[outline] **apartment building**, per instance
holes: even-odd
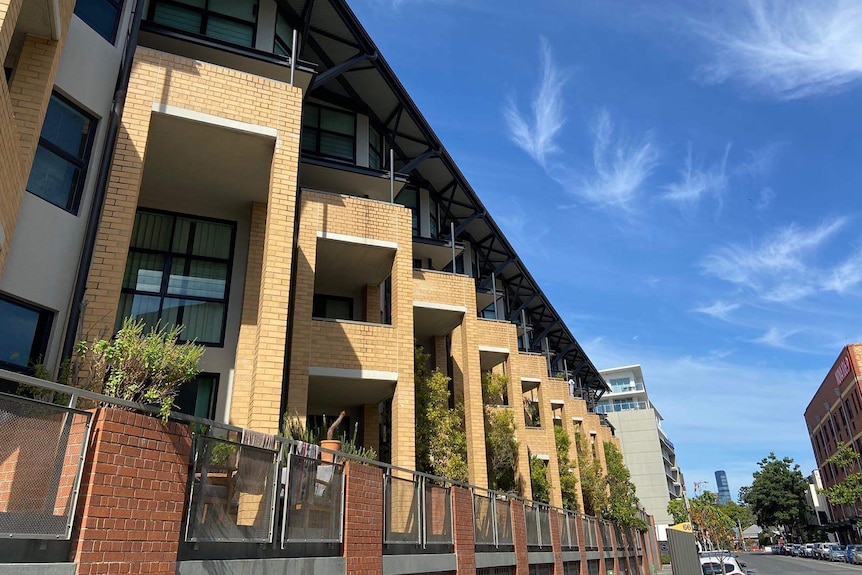
[[[360,441],[396,466],[415,469],[414,345],[423,345],[435,366],[452,378],[453,395],[464,404],[470,483],[488,485],[481,380],[488,370],[508,375],[507,403],[516,414],[520,477],[529,498],[529,454],[548,462],[552,504],[561,505],[553,426],[588,434],[602,460],[601,442],[617,441],[606,421],[594,411],[608,386],[542,291],[344,0],[0,0],[0,54],[5,72],[0,91],[0,368],[28,373],[39,363],[55,375],[78,341],[110,337],[126,317],[185,328],[183,337],[206,345],[201,377],[181,391],[178,408],[187,413],[273,434],[286,413],[314,422],[346,410],[350,429],[358,425]]]
[[[615,429],[626,465],[629,470],[639,499],[646,512],[654,516],[660,540],[665,540],[664,529],[674,521],[666,509],[670,499],[685,497],[684,477],[679,468],[673,444],[661,427],[662,417],[660,413],[649,399],[640,364],[600,370],[611,390],[603,396],[596,408],[596,412],[605,416]]]
[[[724,470],[717,470],[714,475],[715,475],[718,499],[720,504],[726,504],[732,501],[732,499],[726,473]]]
[[[812,476],[826,488],[833,486],[844,478],[844,470],[826,461],[836,452],[839,442],[848,445],[858,453],[862,453],[862,423],[857,425],[857,418],[862,422],[862,392],[858,375],[862,370],[862,344],[851,344],[844,347],[812,398],[805,411],[804,416],[815,457],[817,468]],[[857,506],[829,505],[825,513],[814,504],[814,509],[822,526],[824,517],[832,520],[824,527],[838,534],[841,541],[859,541]]]

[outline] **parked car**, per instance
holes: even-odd
[[[823,559],[823,554],[822,556],[823,549],[828,543],[821,542],[813,543],[812,553],[812,557],[816,559]]]
[[[812,543],[806,543],[803,547],[802,556],[807,557],[813,557],[814,544]]]
[[[821,546],[819,550],[819,559],[829,561],[831,558],[831,553],[833,546],[837,545],[829,542],[824,542]]]
[[[862,545],[854,545],[853,548],[852,554],[849,559],[849,562],[856,564],[862,564]]]
[[[829,553],[828,559],[831,561],[842,562],[846,561],[846,547],[838,544],[828,545]]]
[[[845,557],[844,561],[848,563],[852,563],[853,551],[858,546],[854,544],[850,544],[845,546]]]
[[[701,556],[700,559],[703,575],[755,575],[754,570],[747,570],[743,571],[744,566],[739,563],[735,557],[725,557],[721,558],[713,556]],[[724,565],[722,568],[722,562]]]

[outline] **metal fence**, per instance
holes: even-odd
[[[596,525],[597,521],[596,518],[588,516],[583,516],[584,537],[585,541],[584,542],[585,550],[590,551],[594,551],[598,550],[597,529]]]
[[[579,550],[579,541],[577,527],[577,522],[581,520],[579,515],[567,511],[558,513],[559,530],[561,539],[561,546],[566,549]]]
[[[91,413],[34,399],[0,393],[0,511],[0,538],[15,538],[66,540],[70,538],[91,425]]]
[[[344,487],[344,465],[340,463],[326,462],[319,459],[290,454],[284,467],[281,472],[282,499],[284,503],[284,512],[282,518],[282,547],[291,542],[341,542],[343,534]]]
[[[424,547],[428,544],[451,544],[453,540],[452,508],[450,487],[434,484],[422,475],[414,474],[407,479],[405,471],[389,469],[384,476],[384,544],[412,544]]]
[[[544,506],[534,504],[525,506],[525,521],[526,527],[527,545],[539,547],[551,546],[550,523],[549,509]]]
[[[254,542],[263,543],[271,542],[273,537],[279,452],[207,436],[197,436],[186,533],[186,541]]]
[[[611,527],[609,522],[602,520],[600,523],[601,534],[603,547],[604,551],[609,551],[613,550],[613,544],[611,536]]]
[[[513,538],[511,517],[509,501],[503,494],[491,491],[486,495],[479,494],[475,487],[472,494],[473,500],[473,519],[475,544],[492,546],[496,547],[513,545]]]

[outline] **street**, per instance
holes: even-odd
[[[801,575],[818,574],[841,575],[862,574],[862,566],[786,556],[754,553],[741,553],[739,559],[747,564],[745,570],[753,570],[756,575]]]

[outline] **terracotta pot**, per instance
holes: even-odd
[[[326,439],[320,441],[320,448],[336,451],[340,450],[341,444],[341,440],[330,440]],[[322,461],[329,462],[334,462],[334,454],[323,451],[321,451],[320,458]]]

